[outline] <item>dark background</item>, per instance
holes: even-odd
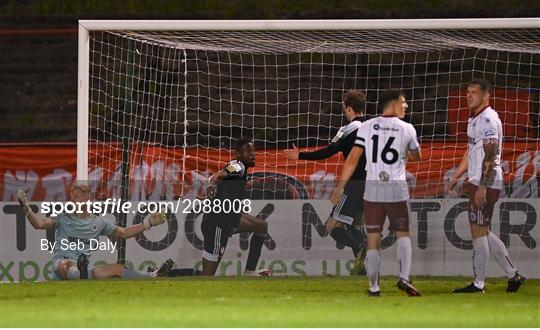
[[[77,23],[77,19],[295,19],[348,18],[352,19],[387,18],[446,18],[499,17],[530,17],[540,15],[540,1],[390,1],[386,0],[370,1],[119,1],[10,1],[0,0],[0,142],[23,142],[76,141]],[[436,128],[429,128],[425,134],[433,133]]]

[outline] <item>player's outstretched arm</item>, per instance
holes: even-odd
[[[25,215],[31,224],[35,229],[51,229],[55,227],[56,223],[54,219],[37,215],[32,211],[27,198],[26,194],[23,190],[19,189],[18,192],[18,201],[22,208]]]
[[[321,160],[329,158],[339,152],[340,150],[337,144],[331,143],[328,145],[320,149],[313,151],[309,152],[303,151],[305,152],[300,152],[298,148],[293,144],[293,148],[285,150],[285,156],[290,160]]]
[[[337,204],[341,198],[345,186],[349,180],[352,176],[364,151],[362,147],[354,146],[352,149],[345,162],[343,168],[339,182],[337,186],[332,193],[331,198],[330,198],[333,205]]]
[[[459,179],[463,174],[467,172],[468,168],[468,149],[464,154],[462,159],[458,167],[451,178],[449,182],[449,191],[453,194],[455,194],[454,188],[455,188]]]
[[[116,226],[112,234],[116,237],[127,239],[137,235],[152,227],[162,224],[166,221],[166,213],[154,213],[156,214],[151,214],[149,218],[143,221],[143,223],[127,227],[122,227]]]

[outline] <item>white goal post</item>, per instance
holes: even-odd
[[[366,30],[389,29],[535,29],[540,28],[540,18],[536,17],[528,18],[492,18],[470,19],[404,19],[388,20],[384,19],[362,20],[79,20],[78,35],[78,119],[77,136],[77,180],[88,180],[88,130],[89,78],[89,31],[115,30],[164,31],[173,30],[178,31],[187,30],[204,31],[219,30],[223,31],[248,30]]]
[[[277,264],[288,265],[287,275],[299,264],[305,264],[305,274],[325,274],[328,264],[338,257],[336,269],[348,262],[349,251],[325,237],[324,221],[331,210],[329,198],[344,161],[341,153],[320,161],[286,159],[285,150],[295,145],[305,152],[327,147],[347,120],[342,110],[343,93],[354,88],[364,93],[366,118],[378,114],[380,93],[387,89],[400,89],[409,101],[406,119],[417,129],[424,160],[407,164],[407,179],[411,196],[411,225],[417,274],[436,275],[467,274],[471,242],[468,238],[465,174],[459,179],[457,196],[448,193],[448,183],[467,147],[466,130],[470,111],[465,100],[468,83],[481,77],[493,86],[490,103],[499,114],[504,126],[503,160],[504,186],[491,226],[513,252],[517,263],[531,266],[537,261],[540,226],[535,219],[540,206],[540,18],[498,18],[484,19],[360,20],[189,20],[183,21],[79,20],[77,179],[95,184],[96,198],[120,197],[124,201],[190,201],[206,198],[207,179],[232,159],[235,142],[244,137],[252,139],[257,150],[256,166],[249,171],[248,191],[257,208],[249,213],[268,220],[271,237],[266,242],[265,256]],[[118,262],[140,262],[168,258],[193,266],[201,259],[200,213],[186,215],[171,211],[167,226],[119,243]],[[228,253],[229,262],[246,250],[247,236],[235,236]],[[147,214],[112,214],[119,226],[140,222]],[[392,250],[395,236],[384,231],[383,249]],[[523,270],[531,276],[540,277],[539,269]],[[383,273],[392,273],[391,258],[387,268],[383,264]]]

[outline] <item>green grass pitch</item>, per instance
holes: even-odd
[[[423,293],[422,297],[408,297],[397,289],[394,277],[381,279],[382,297],[366,297],[367,279],[356,277],[274,277],[270,278],[218,277],[214,278],[188,278],[130,281],[118,280],[4,284],[0,285],[0,326],[5,327],[249,327],[505,327],[540,327],[540,280],[528,280],[518,293],[512,294],[505,293],[506,279],[488,279],[486,294],[458,295],[450,293],[452,288],[468,284],[470,278],[416,278],[413,283]]]

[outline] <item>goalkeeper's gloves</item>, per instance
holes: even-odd
[[[146,229],[148,229],[151,227],[157,226],[164,223],[166,220],[166,213],[153,213],[155,214],[151,214],[150,217],[144,220],[143,223]]]
[[[27,199],[26,193],[23,190],[19,189],[18,192],[18,199],[19,203],[21,206],[24,213],[27,217],[30,216],[31,212],[31,209]]]

